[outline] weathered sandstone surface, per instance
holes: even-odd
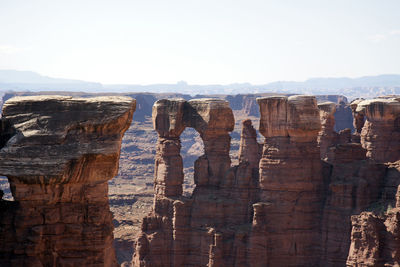
[[[256,139],[256,133],[250,121],[244,121],[238,166],[230,167],[229,150],[229,132],[233,127],[233,117],[227,102],[220,100],[201,99],[186,102],[182,100],[159,100],[153,108],[153,118],[159,137],[158,147],[162,146],[164,153],[157,154],[155,181],[156,194],[152,213],[143,220],[142,233],[137,242],[133,263],[138,266],[260,266],[280,264],[287,265],[318,264],[319,254],[311,251],[318,248],[319,240],[318,229],[321,211],[322,180],[320,158],[320,151],[317,145],[317,135],[320,129],[319,113],[315,97],[307,96],[294,96],[292,97],[272,97],[259,100],[261,117],[261,133],[267,137],[262,154]],[[179,156],[179,135],[184,126],[194,127],[203,139],[206,153],[195,162],[195,190],[190,198],[183,198],[177,186],[182,184],[180,164],[162,164],[158,162],[174,162]],[[174,143],[172,153],[164,149],[165,138]],[[279,168],[280,164],[284,164],[289,168]],[[291,174],[291,168],[296,168]],[[172,188],[170,195],[168,188]],[[305,149],[308,153],[302,154]],[[293,153],[293,147],[297,153]]]
[[[264,145],[258,144],[256,132],[249,120],[244,120],[240,144],[239,165],[230,167],[228,133],[232,130],[233,120],[228,104],[222,100],[203,99],[187,101],[180,99],[160,100],[153,106],[153,122],[159,137],[156,161],[154,206],[152,211],[143,221],[141,234],[136,244],[133,266],[345,266],[359,266],[384,262],[390,265],[398,264],[397,211],[400,200],[398,189],[400,182],[398,163],[386,163],[400,158],[400,151],[386,146],[390,154],[381,153],[380,144],[385,144],[376,134],[382,124],[391,136],[396,136],[396,121],[399,116],[395,97],[376,100],[382,102],[380,117],[369,111],[376,101],[353,103],[352,107],[356,132],[352,137],[350,128],[339,133],[334,132],[336,104],[330,103],[318,104],[314,96],[271,96],[257,99],[260,109],[260,132],[265,138]],[[206,152],[195,163],[195,189],[191,197],[183,197],[181,187],[183,180],[179,137],[185,127],[193,127],[200,133]],[[375,241],[364,240],[370,233],[374,236]],[[395,146],[399,139],[391,140],[390,146]],[[376,117],[386,122],[377,125]]]
[[[74,98],[63,96],[29,96],[9,99],[4,105],[0,136],[0,174],[8,177],[15,202],[0,201],[0,266],[116,266],[115,250],[112,246],[113,236],[112,214],[109,209],[108,198],[108,180],[114,177],[117,173],[122,136],[130,124],[135,107],[135,101],[127,97]]]
[[[395,97],[391,98],[381,98],[369,100],[364,100],[357,104],[356,113],[365,115],[365,123],[361,132],[361,143],[367,151],[367,156],[372,159],[378,162],[392,162],[397,161],[400,149],[400,97]]]
[[[155,155],[154,187],[155,191],[152,211],[143,219],[132,262],[136,266],[345,266],[395,266],[399,264],[400,156],[398,132],[399,120],[398,97],[392,96],[370,100],[359,100],[352,102],[355,133],[348,128],[337,133],[335,116],[341,107],[332,103],[319,103],[314,96],[269,96],[258,99],[260,119],[259,131],[265,138],[263,144],[257,143],[257,133],[250,120],[242,120],[237,164],[233,165],[230,153],[231,144],[235,122],[229,103],[221,99],[162,99],[157,101],[151,110],[156,137],[148,136],[156,144]],[[8,176],[15,201],[0,200],[0,266],[115,266],[116,262],[112,242],[112,226],[107,195],[107,183],[117,172],[122,135],[129,126],[135,104],[131,99],[122,97],[80,98],[54,96],[50,97],[24,97],[10,100],[5,104],[0,137],[0,175]],[[205,152],[193,163],[195,190],[189,194],[185,193],[185,161],[182,141],[189,138],[187,127],[198,133],[197,143],[201,145],[190,149]],[[129,247],[131,243],[118,242],[118,248]],[[134,146],[123,153],[139,153]],[[149,109],[142,105],[144,121]],[[246,96],[248,103],[252,103],[254,96]],[[342,105],[346,113],[351,106]],[[128,206],[135,202],[127,197]],[[144,97],[150,103],[155,99]],[[138,131],[149,133],[140,127]]]
[[[338,141],[338,133],[334,129],[335,123],[335,119],[334,115],[336,111],[336,104],[332,102],[325,102],[318,104],[318,106],[320,115],[321,127],[317,140],[320,147],[320,155],[322,159],[327,159],[327,155],[330,147],[335,145]]]

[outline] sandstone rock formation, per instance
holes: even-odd
[[[347,262],[347,266],[396,266],[400,265],[400,208],[399,204],[400,194],[400,161],[388,165],[387,175],[384,180],[382,199],[374,204],[371,210],[351,217],[352,228],[351,237],[351,244],[348,255]]]
[[[0,266],[116,266],[115,252],[112,246],[113,234],[112,216],[109,209],[107,181],[117,174],[120,149],[122,136],[130,124],[135,107],[135,100],[125,97],[76,98],[61,96],[34,96],[13,98],[4,103],[0,137],[0,174],[8,177],[15,201],[11,202],[0,201]]]
[[[324,102],[319,104],[318,103],[319,113],[320,111],[321,130],[318,135],[318,143],[320,147],[320,154],[322,159],[327,159],[327,155],[329,151],[329,148],[337,143],[338,135],[334,130],[335,123],[335,119],[334,115],[336,111],[336,105],[332,102]]]
[[[360,139],[361,137],[361,132],[365,122],[365,115],[363,111],[361,110],[357,111],[357,107],[359,103],[363,101],[365,99],[357,99],[353,101],[352,101],[350,105],[352,110],[353,120],[353,125],[355,129],[355,131],[352,138],[353,142],[358,143],[362,142],[361,141]]]
[[[375,116],[371,116],[362,100],[353,107],[356,133],[363,133],[362,143],[351,143],[351,129],[346,129],[338,133],[334,132],[334,104],[328,103],[318,105],[314,96],[274,96],[257,99],[260,109],[260,133],[266,138],[261,154],[256,139],[256,133],[249,120],[243,122],[238,166],[230,167],[228,132],[232,129],[229,125],[232,120],[227,104],[220,100],[158,100],[153,110],[153,118],[159,137],[155,182],[156,192],[152,213],[143,221],[141,234],[136,246],[133,262],[134,266],[345,266],[358,266],[381,263],[396,264],[398,255],[397,220],[397,206],[383,217],[376,214],[376,206],[388,208],[400,204],[400,181],[398,163],[381,164],[389,159],[373,157],[383,140],[369,133],[371,128],[376,132],[381,131],[381,124],[389,131],[385,135],[396,136],[396,110],[389,121],[386,110],[395,110],[392,98],[375,100],[386,102],[378,109],[383,111],[385,123],[377,124]],[[205,145],[205,154],[195,162],[195,190],[190,198],[182,197],[179,187],[182,182],[179,148],[179,136],[185,127],[193,127],[200,133]],[[172,153],[160,143],[166,140],[174,143]],[[390,159],[399,159],[400,152],[391,150]],[[364,244],[369,232],[372,233],[372,245]],[[373,123],[363,125],[362,113]],[[367,145],[367,140],[373,140],[373,145]],[[171,188],[172,194],[166,194],[169,190],[164,188]],[[365,211],[374,210],[369,216]],[[398,138],[390,143],[396,144]],[[205,128],[198,128],[201,123]],[[174,164],[163,162],[179,162]]]
[[[230,222],[224,215],[231,213],[230,220],[242,220],[249,217],[250,208],[247,200],[238,199],[237,202],[243,206],[230,205],[229,201],[236,202],[228,195],[236,193],[229,189],[233,186],[252,183],[251,177],[252,171],[244,172],[247,180],[242,181],[236,180],[234,170],[230,171],[231,180],[224,179],[230,168],[230,160],[229,155],[230,139],[229,132],[233,130],[233,114],[226,101],[213,99],[195,99],[187,102],[181,99],[160,100],[155,103],[153,110],[153,118],[154,126],[159,135],[156,163],[155,180],[155,195],[153,213],[143,220],[142,233],[138,240],[133,261],[136,266],[185,266],[191,264],[198,266],[205,266],[211,262],[218,265],[222,259],[222,251],[208,252],[218,239],[222,242],[225,238],[215,229]],[[197,186],[191,199],[183,197],[181,188],[183,180],[181,157],[179,153],[180,145],[179,136],[186,127],[192,127],[198,131],[204,143],[204,154],[195,163],[195,182]],[[219,187],[228,187],[224,192],[220,192]],[[218,246],[217,250],[222,249]]]
[[[170,173],[179,173],[180,165],[160,168],[159,159],[163,158],[162,163],[178,157],[179,150],[174,148],[174,153],[167,153],[165,148],[156,158],[156,173],[155,182],[156,192],[153,212],[143,221],[142,232],[137,243],[133,262],[135,266],[260,266],[282,264],[294,265],[315,264],[319,261],[319,254],[311,251],[318,248],[318,224],[320,220],[322,183],[320,153],[317,144],[317,135],[320,129],[319,114],[315,97],[305,96],[263,98],[259,100],[261,117],[260,126],[262,134],[267,137],[262,153],[260,174],[258,171],[258,163],[261,156],[255,133],[250,121],[243,121],[242,139],[240,150],[240,164],[230,168],[228,132],[233,128],[233,118],[226,102],[219,100],[192,100],[182,104],[183,100],[160,100],[154,105],[153,118],[160,140],[167,138],[176,141],[184,125],[194,127],[204,140],[205,154],[195,162],[195,179],[196,187],[191,198],[183,198],[175,188],[176,183],[170,185],[174,194],[165,194],[169,189],[158,190],[159,184],[167,188]],[[287,168],[279,168],[280,164],[285,164]]]
[[[358,114],[362,113],[365,117],[365,123],[361,132],[361,142],[363,146],[367,151],[367,156],[372,159],[378,162],[393,162],[398,160],[400,148],[400,98],[393,97],[391,98],[381,98],[369,100],[365,100],[358,103],[355,112]]]
[[[319,224],[321,217],[323,180],[321,170],[320,152],[317,145],[317,136],[321,127],[317,105],[315,97],[309,96],[293,96],[289,97],[271,97],[258,99],[261,114],[260,125],[260,131],[266,138],[260,163],[260,202],[254,205],[254,211],[252,235],[252,241],[253,258],[251,262],[252,266],[312,266],[317,264],[319,259]]]
[[[314,96],[270,96],[257,99],[260,109],[260,133],[266,138],[263,144],[257,143],[257,133],[250,120],[243,120],[239,153],[239,164],[232,167],[229,154],[234,118],[228,102],[220,99],[163,99],[156,102],[152,109],[153,124],[158,136],[155,161],[154,184],[155,193],[152,212],[143,220],[132,263],[136,266],[247,266],[394,266],[399,263],[400,158],[399,139],[399,98],[395,96],[353,102],[352,107],[356,132],[352,137],[350,128],[334,133],[334,104],[322,103],[318,106]],[[116,174],[122,135],[129,125],[135,105],[131,99],[106,97],[87,99],[54,96],[50,97],[25,97],[9,100],[4,106],[4,116],[0,124],[0,175],[8,176],[15,201],[0,200],[0,266],[116,266],[112,245],[112,226],[107,197],[107,181]],[[194,178],[196,186],[191,196],[184,195],[182,187],[184,182],[181,136],[186,127],[196,129],[204,145],[204,154],[197,159],[194,165]]]

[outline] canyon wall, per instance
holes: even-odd
[[[391,96],[369,100],[356,100],[350,104],[354,119],[354,133],[349,129],[335,133],[335,115],[336,104],[327,102],[318,104],[315,96],[271,96],[258,98],[260,120],[259,131],[265,138],[262,144],[257,143],[257,133],[250,120],[243,120],[240,138],[238,164],[232,166],[230,155],[231,134],[235,123],[233,113],[228,101],[220,99],[163,99],[156,101],[152,109],[153,126],[157,133],[154,180],[154,199],[152,211],[143,219],[132,262],[134,266],[393,266],[400,264],[399,228],[400,208],[400,104],[398,96]],[[112,216],[108,204],[108,182],[117,172],[122,136],[130,124],[135,107],[135,101],[125,97],[74,98],[59,96],[32,96],[9,99],[4,106],[0,127],[0,174],[8,177],[15,201],[0,200],[0,266],[116,266],[115,252],[112,246],[113,234]],[[191,128],[198,132],[204,146],[204,154],[194,162],[195,191],[189,196],[183,193],[184,177],[181,136],[186,128]]]
[[[132,265],[137,266],[345,266],[373,266],[377,263],[398,264],[398,209],[400,201],[398,186],[400,182],[398,163],[400,156],[398,132],[398,98],[387,98],[369,101],[357,100],[352,105],[355,133],[348,129],[338,133],[334,131],[336,106],[333,102],[318,104],[314,96],[271,96],[257,99],[260,109],[260,132],[265,138],[263,145],[257,142],[257,135],[250,120],[243,121],[238,165],[230,167],[229,150],[229,133],[233,127],[232,113],[226,101],[205,99],[187,101],[182,99],[158,100],[153,107],[153,122],[158,135],[155,178],[155,193],[153,210],[143,221],[140,236],[137,241]],[[195,163],[195,189],[190,197],[182,196],[183,171],[179,136],[186,127],[193,127],[199,132],[204,144],[205,152]],[[383,145],[387,153],[382,152]]]
[[[135,100],[125,97],[74,98],[63,96],[28,96],[9,99],[4,105],[0,137],[0,174],[8,177],[13,195],[15,201],[0,201],[0,266],[117,266],[114,249],[112,245],[113,237],[112,215],[109,209],[107,181],[117,174],[122,136],[130,124],[135,107]]]

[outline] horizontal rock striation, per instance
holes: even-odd
[[[180,175],[183,167],[179,164],[171,164],[160,172],[160,166],[159,161],[166,162],[178,158],[180,162],[179,146],[174,146],[174,153],[168,153],[166,149],[162,150],[157,154],[156,161],[155,184],[156,191],[153,211],[142,223],[142,232],[137,242],[133,262],[134,266],[241,266],[247,262],[247,248],[246,243],[249,233],[252,214],[252,203],[256,202],[258,197],[258,164],[260,147],[256,140],[256,133],[249,120],[243,123],[242,142],[240,149],[240,165],[231,168],[229,155],[230,139],[229,132],[233,130],[234,122],[232,111],[226,101],[213,99],[195,99],[186,102],[180,99],[158,100],[153,107],[153,119],[155,128],[159,135],[158,147],[161,147],[160,140],[169,140],[179,144],[179,135],[185,127],[192,127],[198,131],[204,143],[204,154],[195,163],[195,179],[196,187],[191,198],[182,197],[181,186],[183,181]],[[167,132],[177,134],[165,136]],[[173,194],[167,193],[171,187]],[[165,190],[157,190],[161,186]],[[176,182],[170,183],[171,178]],[[163,110],[169,110],[168,114]]]
[[[261,118],[260,125],[261,133],[267,138],[262,150],[256,139],[256,133],[249,120],[243,122],[239,160],[239,165],[230,167],[229,148],[230,138],[228,134],[233,128],[233,117],[230,109],[226,102],[219,100],[204,99],[187,101],[177,99],[161,100],[155,103],[153,110],[153,121],[160,140],[169,139],[179,145],[179,136],[185,126],[195,128],[203,139],[206,153],[195,162],[195,179],[196,187],[191,197],[187,198],[181,196],[181,190],[175,187],[182,185],[181,167],[179,163],[160,168],[159,159],[163,162],[180,158],[178,145],[174,146],[173,154],[159,148],[156,160],[155,187],[156,191],[153,212],[143,221],[141,234],[137,242],[133,262],[134,266],[260,266],[281,264],[286,265],[316,265],[319,259],[318,247],[319,236],[318,232],[322,206],[321,194],[323,186],[321,172],[320,151],[317,145],[317,136],[320,129],[320,119],[315,97],[307,96],[295,96],[291,97],[271,97],[259,99]],[[171,186],[173,194],[165,194]],[[167,181],[180,177],[171,184]],[[288,168],[280,168],[280,164],[284,164]],[[157,190],[161,186],[164,190]]]
[[[394,162],[399,159],[400,143],[400,97],[391,97],[389,98],[380,98],[369,100],[365,100],[358,103],[355,112],[358,114],[363,114],[365,117],[365,122],[361,132],[361,143],[367,151],[367,156],[372,159],[378,162]]]
[[[187,101],[175,99],[158,101],[153,108],[153,118],[159,137],[156,164],[155,186],[156,190],[153,211],[143,221],[141,234],[136,245],[133,262],[134,266],[345,266],[357,266],[382,264],[396,265],[398,256],[397,221],[397,207],[400,202],[399,191],[400,178],[397,163],[385,163],[399,158],[399,150],[389,148],[380,135],[382,128],[386,129],[385,136],[396,136],[396,98],[352,102],[352,107],[356,132],[352,136],[350,128],[338,133],[334,132],[336,106],[332,103],[322,103],[318,106],[314,96],[272,96],[257,99],[260,109],[260,133],[266,138],[263,145],[256,143],[257,135],[249,120],[243,121],[239,155],[239,165],[230,167],[229,150],[229,133],[233,126],[233,118],[226,101],[205,99]],[[179,136],[185,127],[194,127],[203,139],[206,153],[195,162],[195,190],[190,198],[182,197],[181,188],[183,180],[181,163]],[[378,109],[378,116],[370,104],[383,102]],[[389,154],[382,153],[381,145],[387,146]],[[173,142],[169,151],[162,142]],[[398,139],[389,141],[391,146],[396,146]],[[381,216],[382,207],[389,211]]]
[[[130,124],[135,107],[135,101],[127,97],[111,97],[77,98],[62,96],[32,96],[11,98],[4,104],[1,125],[0,174],[8,177],[15,202],[0,202],[0,266],[116,266],[115,252],[112,246],[113,234],[112,215],[109,209],[107,181],[117,174],[121,142],[123,134]]]
[[[321,126],[318,107],[314,96],[292,96],[290,97],[270,97],[258,99],[261,114],[260,125],[260,133],[266,137],[260,164],[260,202],[254,204],[254,213],[251,246],[253,251],[251,261],[252,266],[313,266],[317,264],[319,259],[319,225],[322,206],[322,196],[323,182],[321,170],[320,151],[317,145],[317,136]]]
[[[395,266],[399,264],[400,155],[399,142],[399,97],[391,96],[369,100],[355,100],[350,105],[353,112],[355,132],[350,129],[335,132],[335,111],[339,107],[331,102],[317,104],[315,96],[270,96],[257,99],[260,109],[260,132],[265,138],[263,145],[257,142],[257,133],[250,120],[243,120],[239,153],[239,164],[232,167],[229,154],[234,118],[228,101],[217,99],[163,99],[156,101],[152,109],[153,126],[158,136],[155,161],[153,210],[143,219],[132,262],[136,266],[345,266]],[[56,96],[14,98],[6,101],[0,127],[0,175],[8,176],[15,201],[0,200],[0,266],[116,266],[112,241],[112,225],[107,196],[107,181],[116,174],[122,135],[129,125],[135,108],[135,101],[125,97],[76,98]],[[183,196],[183,160],[181,154],[181,134],[189,126],[199,133],[204,145],[204,154],[194,162],[194,179],[196,187],[190,197]]]
[[[388,165],[386,177],[383,182],[383,192],[380,200],[376,202],[363,212],[359,214],[351,216],[351,243],[346,264],[349,266],[396,266],[400,265],[400,203],[400,160]]]
[[[318,104],[318,107],[320,115],[321,127],[321,131],[319,132],[317,140],[320,147],[321,159],[327,159],[329,148],[337,143],[338,143],[338,134],[334,130],[335,123],[335,119],[334,115],[336,111],[336,104],[332,102],[325,102]]]

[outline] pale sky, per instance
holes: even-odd
[[[31,70],[47,76],[76,79],[105,83],[127,83],[134,84],[175,83],[183,79],[191,84],[202,84],[246,82],[261,84],[279,80],[293,80],[300,81],[313,77],[354,77],[383,74],[400,74],[400,0],[196,0],[125,0],[0,0],[0,69]]]

